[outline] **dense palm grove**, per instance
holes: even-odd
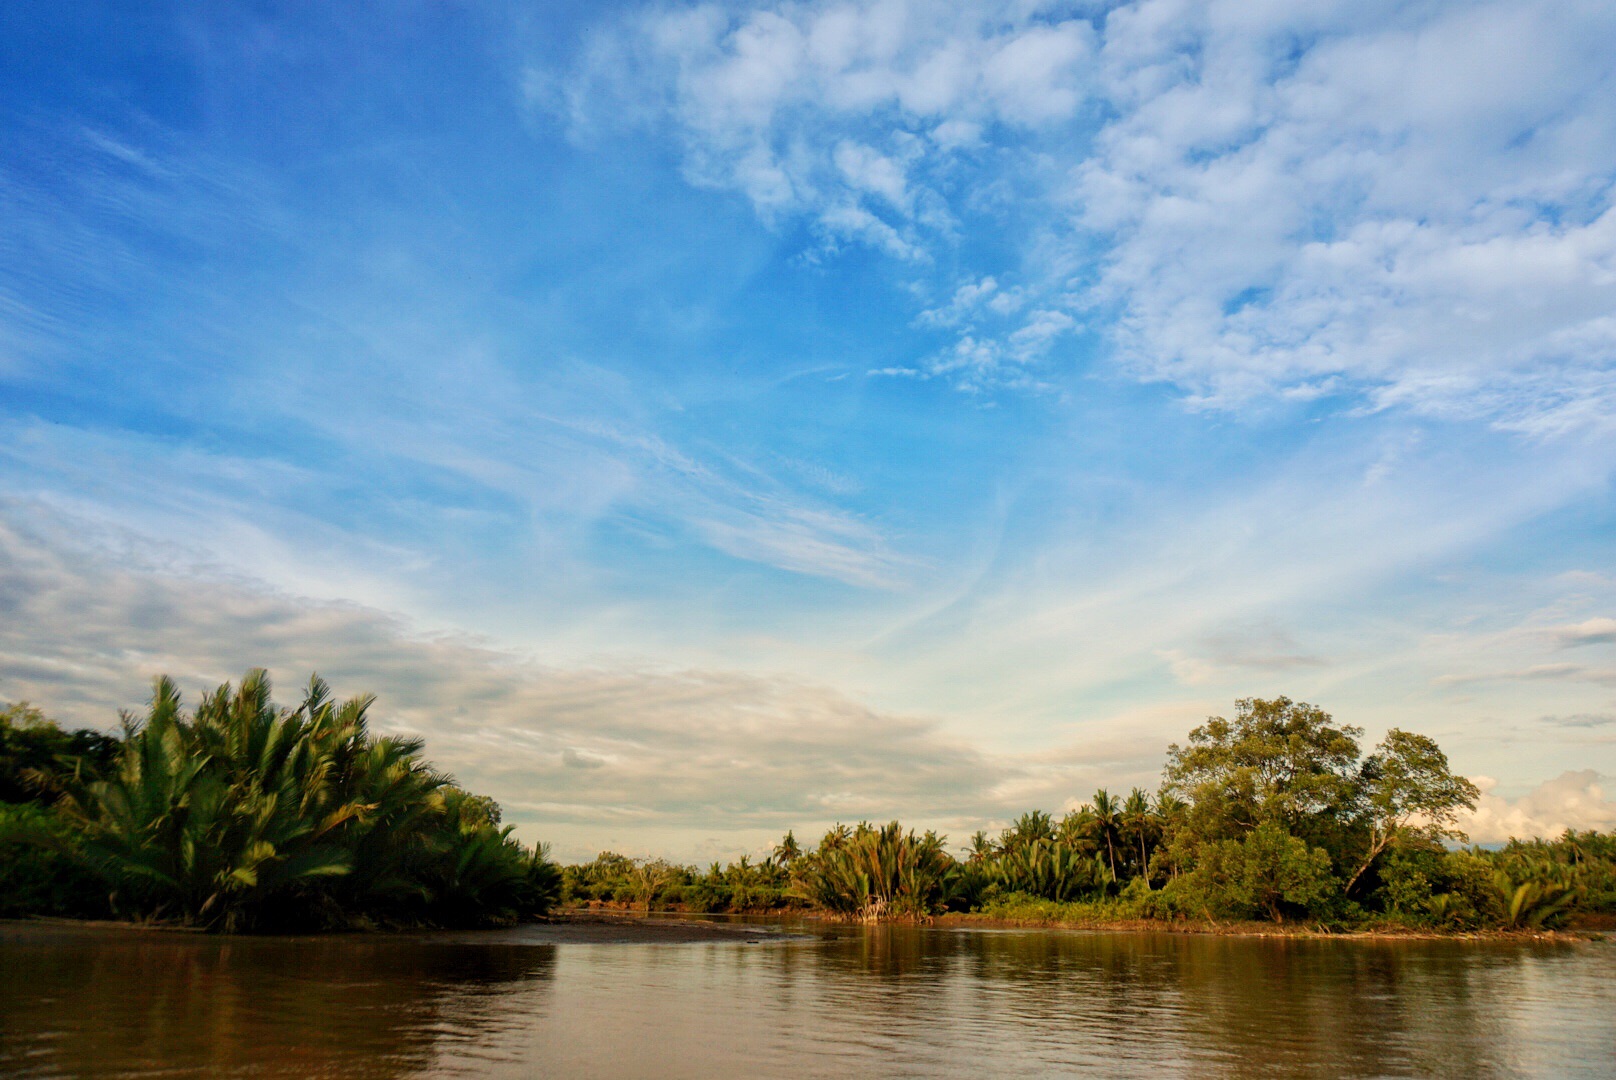
[[[159,679],[146,716],[125,719],[122,737],[62,729],[25,705],[0,713],[0,913],[132,918],[228,930],[499,924],[541,914],[557,902],[714,913],[800,908],[852,919],[920,918],[957,911],[1028,922],[1227,921],[1260,919],[1335,928],[1371,926],[1453,929],[1553,927],[1580,912],[1616,915],[1616,837],[1592,832],[1511,843],[1497,852],[1465,847],[1455,823],[1478,795],[1430,738],[1396,730],[1365,756],[1357,730],[1287,698],[1241,701],[1235,719],[1213,718],[1170,749],[1160,791],[1105,792],[1060,817],[1032,810],[993,837],[979,831],[957,855],[936,833],[905,831],[898,823],[833,827],[810,850],[789,832],[767,857],[699,868],[605,853],[592,862],[563,869],[512,839],[493,801],[464,792],[422,759],[420,741],[371,735],[366,720],[369,697],[336,702],[324,682],[312,678],[296,708],[275,707],[266,674],[256,670],[185,711],[172,681]]]
[[[385,926],[498,924],[545,911],[559,892],[560,872],[541,849],[528,850],[511,838],[493,801],[464,792],[422,759],[419,740],[373,736],[367,727],[368,696],[336,702],[323,680],[312,678],[298,707],[275,707],[267,674],[252,670],[235,688],[225,683],[188,714],[172,681],[159,678],[146,716],[125,719],[122,739],[63,730],[23,705],[0,717],[0,911],[160,920],[224,931]]]

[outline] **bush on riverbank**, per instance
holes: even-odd
[[[707,870],[670,864],[661,860],[632,859],[613,852],[602,852],[593,862],[568,866],[562,871],[561,902],[581,906],[596,904],[620,905],[650,910],[676,909],[696,913],[754,913],[780,910],[791,905],[801,906],[801,900],[790,895],[790,880],[782,865],[772,857],[756,864],[745,856],[725,867],[715,862]]]
[[[98,759],[61,753],[13,776],[32,803],[10,806],[0,818],[0,846],[12,853],[0,882],[0,908],[38,914],[97,914],[231,931],[386,926],[499,924],[547,910],[560,893],[560,874],[541,848],[525,849],[500,824],[498,806],[461,790],[422,758],[420,740],[375,736],[368,729],[369,696],[336,703],[325,683],[314,677],[296,708],[275,707],[267,674],[258,669],[204,697],[194,714],[185,712],[173,681],[160,678],[145,717],[124,720],[123,737]],[[30,738],[54,726],[32,717],[26,730]],[[20,729],[14,722],[4,731],[9,745]]]

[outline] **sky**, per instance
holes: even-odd
[[[1581,0],[914,2],[165,4],[21,2],[0,9],[0,701],[30,700],[66,722],[110,728],[168,672],[190,696],[262,665],[287,703],[316,669],[340,695],[374,692],[376,729],[424,736],[429,758],[501,803],[520,836],[578,860],[604,849],[701,861],[764,851],[784,830],[896,817],[964,839],[1033,807],[1062,811],[1106,788],[1156,787],[1168,744],[1246,696],[1304,699],[1363,729],[1366,749],[1393,726],[1430,734],[1485,792],[1467,827],[1476,841],[1616,823],[1616,6]]]

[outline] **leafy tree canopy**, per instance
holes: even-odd
[[[1164,776],[1166,790],[1190,801],[1190,829],[1204,840],[1237,838],[1269,821],[1296,835],[1309,836],[1321,817],[1339,818],[1352,811],[1360,792],[1358,769],[1360,728],[1335,724],[1329,714],[1314,706],[1280,697],[1268,700],[1254,698],[1238,700],[1236,718],[1213,717],[1190,733],[1187,745],[1171,744]]]

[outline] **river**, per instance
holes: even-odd
[[[1104,1076],[1109,1077],[1616,1077],[1616,943],[1289,939],[802,924],[798,934],[663,944],[558,943],[529,928],[475,934],[266,939],[123,931],[0,932],[0,1075],[11,1077],[527,1078]]]

